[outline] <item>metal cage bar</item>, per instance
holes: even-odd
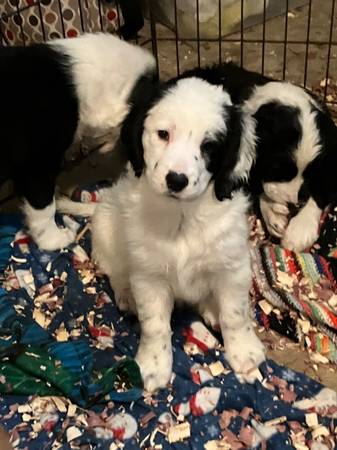
[[[262,57],[261,68],[261,72],[264,76],[265,68],[265,54],[266,34],[266,0],[263,0],[263,19],[262,38]]]
[[[152,51],[156,60],[156,65],[158,76],[159,74],[159,64],[158,51],[158,47],[157,43],[158,41],[157,37],[156,24],[155,20],[151,6],[149,12],[150,20],[151,37]],[[150,6],[151,4],[151,0],[150,1]]]
[[[219,24],[218,22],[219,30],[219,37],[218,35],[219,43],[219,64],[221,64],[222,60],[222,21],[222,9],[221,0],[219,0],[218,6]]]
[[[335,0],[332,0],[331,13],[331,17],[329,35],[328,53],[327,57],[326,72],[325,78],[324,97],[324,101],[326,100],[329,81],[330,62],[331,54],[332,41],[333,31],[334,20],[335,6]]]
[[[197,42],[197,55],[198,67],[200,67],[200,61],[201,63],[200,56],[200,25],[199,6],[199,0],[196,0],[196,20],[197,24],[196,24]]]
[[[283,68],[282,79],[285,80],[286,75],[287,55],[287,44],[289,43],[288,40],[288,22],[289,4],[289,0],[286,0],[285,22],[284,35],[284,42],[283,61]]]
[[[149,14],[147,25],[141,30],[139,41],[142,45],[150,45],[156,60],[157,70],[177,74],[196,61],[199,68],[204,62],[204,50],[210,50],[211,59],[205,63],[220,63],[225,59],[234,57],[241,66],[249,67],[252,61],[248,52],[253,44],[259,45],[258,55],[253,66],[263,74],[269,69],[270,54],[268,45],[276,49],[279,44],[281,52],[280,62],[277,68],[277,78],[285,79],[295,74],[299,84],[307,87],[319,81],[311,65],[313,58],[311,49],[315,48],[320,55],[322,46],[328,50],[323,69],[327,83],[320,90],[325,101],[332,88],[328,83],[333,61],[337,60],[333,47],[337,45],[336,21],[334,16],[336,12],[336,0],[325,0],[322,4],[317,0],[303,0],[302,14],[304,14],[303,37],[299,34],[293,35],[290,22],[294,16],[292,0],[278,0],[280,32],[269,37],[267,23],[271,18],[271,0],[256,0],[261,20],[253,22],[260,25],[261,35],[256,37],[250,30],[251,24],[247,18],[249,12],[246,8],[246,0],[237,0],[238,25],[230,35],[226,21],[226,4],[221,0],[215,1],[214,10],[215,10],[214,33],[210,36],[203,22],[203,5],[200,0],[195,0],[190,13],[195,13],[195,27],[190,34],[186,33],[184,22],[180,22],[180,11],[186,3],[182,0],[171,0],[171,32],[159,25],[160,19],[155,10],[156,5],[161,4],[160,0],[147,0]],[[10,30],[17,32],[17,41],[25,45],[30,37],[24,22],[30,8],[35,8],[34,14],[38,16],[40,31],[44,40],[48,39],[49,28],[44,20],[46,10],[41,0],[36,0],[24,5],[19,2],[11,10],[7,8],[0,18],[0,45],[14,45]],[[95,26],[104,31],[111,31],[110,23],[104,15],[107,14],[106,5],[113,5],[117,14],[115,22],[119,30],[121,26],[121,13],[118,0],[96,0],[92,2],[85,0],[77,0],[78,32],[88,31],[87,14],[93,4],[95,11]],[[320,8],[324,5],[329,25],[325,36],[320,36],[315,28],[316,8]],[[56,0],[55,4],[59,33],[67,38],[68,22],[63,13],[63,0]],[[293,45],[303,56],[304,64],[300,72],[289,73],[290,64],[294,59],[290,53],[295,51]],[[173,64],[166,64],[159,51],[166,42],[172,50]],[[192,48],[194,58],[188,58]],[[337,104],[337,98],[332,101]]]
[[[243,67],[244,49],[244,0],[241,0],[241,6],[240,11],[241,15],[240,19],[240,63],[241,67]]]
[[[178,21],[177,2],[177,0],[174,0],[174,10],[175,30],[175,34],[176,54],[176,61],[177,65],[176,67],[177,71],[177,75],[181,74],[180,73],[180,69],[179,52],[179,44]]]
[[[303,85],[306,89],[307,84],[308,66],[309,49],[310,41],[310,30],[311,24],[312,4],[312,0],[309,0],[308,15],[307,29],[306,40],[305,60],[304,75]]]
[[[60,17],[61,24],[63,36],[64,37],[66,36],[64,22],[63,18],[62,7],[61,0],[58,0],[58,6]]]

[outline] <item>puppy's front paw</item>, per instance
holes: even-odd
[[[68,228],[59,228],[55,225],[52,229],[48,228],[41,233],[34,236],[33,234],[33,239],[34,239],[39,248],[47,251],[51,251],[60,249],[64,248],[68,246],[75,241],[76,233],[75,231]]]
[[[260,198],[260,209],[266,226],[269,233],[273,236],[280,238],[282,237],[286,229],[288,222],[289,209],[285,205],[271,201],[264,194]]]
[[[282,240],[282,246],[290,250],[299,252],[309,248],[313,245],[318,238],[319,235],[318,230],[319,225],[317,220],[315,217],[311,218],[305,217],[300,213],[292,218],[287,228],[284,236]]]
[[[170,340],[165,340],[160,339],[160,340],[147,344],[141,342],[137,353],[136,360],[139,365],[145,389],[150,392],[152,392],[160,388],[164,388],[170,380],[172,372],[172,352]]]
[[[265,360],[265,350],[263,345],[254,332],[251,325],[246,325],[239,329],[227,329],[224,335],[224,340],[226,351],[225,355],[227,360],[236,374],[243,377],[244,380],[248,382],[254,382],[254,377],[250,377],[250,373],[256,368]]]

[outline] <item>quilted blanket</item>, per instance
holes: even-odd
[[[139,338],[139,328],[136,318],[121,313],[116,307],[112,289],[90,260],[90,225],[84,220],[77,221],[79,239],[67,249],[57,252],[41,252],[22,229],[18,217],[1,216],[0,225],[0,269],[2,276],[0,295],[0,425],[10,432],[13,447],[20,449],[177,449],[207,450],[255,448],[262,449],[336,449],[337,413],[337,394],[309,377],[268,360],[259,367],[255,384],[240,384],[225,360],[220,335],[206,327],[198,316],[191,310],[176,310],[172,318],[174,361],[172,378],[169,387],[153,395],[143,391],[138,367],[134,360]],[[274,312],[264,313],[258,303],[265,298],[261,283],[255,280],[256,298],[261,320],[271,325]],[[294,287],[297,281],[284,283],[277,292],[298,293]],[[322,322],[328,333],[335,323]],[[268,274],[269,290],[274,287]]]

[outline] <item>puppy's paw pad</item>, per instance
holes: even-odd
[[[141,347],[137,353],[136,360],[140,368],[145,390],[152,392],[161,388],[165,388],[170,380],[172,372],[172,357],[171,346],[168,352],[167,347],[161,346],[161,351],[151,348],[147,348]]]
[[[252,328],[248,326],[247,329],[227,331],[225,336],[226,358],[234,371],[235,372],[240,375],[247,375],[259,366],[265,359],[265,350],[263,345],[254,332]],[[250,379],[247,376],[246,380]]]

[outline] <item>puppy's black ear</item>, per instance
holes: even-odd
[[[129,98],[130,110],[123,123],[121,129],[121,142],[124,148],[125,153],[133,168],[136,176],[140,177],[144,168],[144,164],[142,138],[144,123],[147,113],[158,96],[159,96],[160,90],[159,84],[156,77],[152,76],[142,76],[137,82],[133,89]]]
[[[214,189],[216,197],[219,201],[232,197],[234,191],[246,185],[249,177],[249,174],[255,159],[255,122],[250,116],[243,113],[239,108],[234,107],[230,107],[226,110],[228,114],[226,121],[227,123],[227,132],[226,136],[219,160],[219,167],[214,176]]]

